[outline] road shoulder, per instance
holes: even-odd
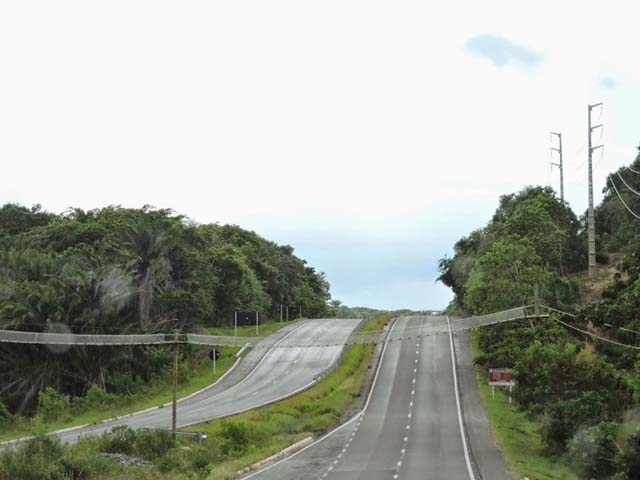
[[[510,472],[503,454],[498,446],[489,422],[483,400],[478,387],[476,374],[472,356],[470,330],[454,332],[454,340],[456,352],[458,373],[461,392],[465,424],[470,446],[471,453],[482,478],[486,480],[513,480],[514,476]]]

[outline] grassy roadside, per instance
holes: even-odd
[[[99,422],[103,420],[164,404],[171,401],[172,397],[171,385],[168,377],[158,382],[133,395],[120,397],[116,404],[111,404],[100,409],[73,416],[66,421],[61,421],[50,423],[41,423],[38,419],[19,420],[16,424],[0,430],[0,442],[39,433],[46,433],[66,428]],[[195,364],[190,365],[185,369],[189,371],[188,377],[178,384],[178,397],[182,398],[213,383],[228,371],[236,361],[235,354],[239,349],[232,347],[220,348],[221,356],[216,365],[216,375],[213,374],[211,361],[205,356],[199,358]]]
[[[172,400],[171,386],[168,377],[133,395],[123,397],[116,404],[112,404],[106,407],[73,416],[64,421],[60,421],[49,423],[43,423],[36,419],[21,419],[11,426],[0,428],[0,442],[31,435],[35,433],[47,433],[58,430],[98,422],[164,404]],[[212,364],[206,357],[201,359],[194,365],[189,365],[188,369],[189,373],[187,378],[178,384],[178,397],[182,398],[215,382],[235,363],[235,354],[238,348],[220,348],[221,356],[216,365],[216,375],[212,371]],[[259,334],[263,336],[269,335],[289,324],[300,321],[297,319],[282,323],[271,321],[260,325]],[[213,327],[207,329],[207,334],[214,335],[234,335],[234,327]],[[256,331],[254,326],[238,326],[238,336],[249,337],[256,337]]]
[[[485,404],[489,420],[500,447],[505,456],[510,468],[516,479],[521,479],[527,477],[531,480],[578,480],[578,478],[561,459],[544,456],[542,452],[542,444],[539,432],[540,425],[538,421],[529,419],[523,412],[517,411],[515,407],[509,404],[508,395],[505,389],[496,388],[495,399],[492,399],[491,387],[487,383],[488,373],[485,367],[476,364],[476,373],[481,394]],[[471,341],[473,358],[477,357],[481,353],[478,343],[477,333],[473,332]]]
[[[207,433],[208,439],[204,445],[212,451],[219,451],[219,461],[212,464],[207,479],[228,479],[235,478],[235,472],[272,455],[308,436],[316,436],[335,427],[351,403],[360,395],[375,346],[371,345],[351,345],[339,367],[314,387],[291,398],[261,409],[248,412],[225,419],[217,420],[192,428]],[[374,318],[363,327],[362,331],[372,331],[381,330],[391,317],[388,313]]]

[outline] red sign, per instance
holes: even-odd
[[[489,370],[489,385],[498,386],[512,386],[515,384],[513,380],[513,373],[510,369],[502,368],[494,368]]]

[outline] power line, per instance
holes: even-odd
[[[617,175],[626,187],[635,194],[640,196],[640,192],[637,191],[630,186],[621,175],[618,171],[617,173],[616,171]]]
[[[627,210],[630,213],[636,218],[640,220],[640,215],[637,214],[629,207],[620,194],[615,184],[611,178],[612,177],[608,177],[608,179],[612,185],[620,201]]]
[[[626,348],[632,348],[630,349],[640,350],[640,346],[631,345],[623,343],[601,336],[580,328],[558,319],[554,318],[555,321],[559,323],[568,328],[572,329],[581,333],[605,342]]]

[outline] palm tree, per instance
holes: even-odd
[[[123,258],[126,269],[132,273],[137,282],[139,324],[141,329],[148,329],[151,325],[151,320],[154,290],[158,288],[168,280],[171,269],[168,255],[174,243],[168,234],[166,224],[159,219],[145,216],[127,225],[120,241],[116,248],[119,255]]]

